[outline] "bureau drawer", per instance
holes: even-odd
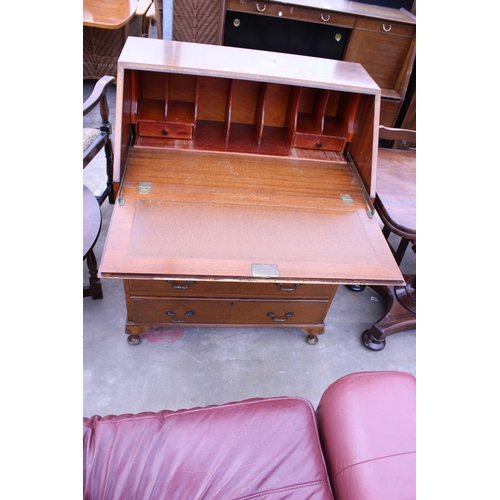
[[[245,297],[264,298],[281,298],[290,299],[301,298],[322,299],[329,300],[339,287],[335,284],[266,283],[246,282],[221,282],[199,281],[151,280],[128,280],[126,283],[131,296],[190,297],[204,297],[241,298]]]
[[[135,324],[154,324],[158,325],[183,323],[188,324],[221,324],[230,322],[232,305],[230,300],[194,299],[177,299],[173,298],[169,299],[159,298],[131,298],[131,303],[132,319]]]
[[[159,137],[177,139],[192,139],[193,135],[193,126],[181,124],[161,123],[139,122],[138,125],[138,135],[145,137]]]
[[[307,149],[312,149],[342,152],[344,147],[345,142],[344,138],[340,138],[322,135],[305,134],[297,133],[294,138],[293,147]]]
[[[186,299],[164,298],[131,298],[132,321],[136,324],[181,324],[239,324],[279,325],[316,324],[322,324],[328,310],[329,300],[293,300],[288,301],[272,300],[259,300],[245,299],[241,300],[221,299]]]
[[[234,302],[231,320],[233,324],[245,323],[243,324],[278,325],[322,324],[328,310],[329,301],[304,301],[300,300],[286,301],[273,300],[265,301],[243,300]]]

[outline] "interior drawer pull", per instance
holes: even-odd
[[[281,290],[287,292],[292,292],[297,290],[297,287],[301,286],[303,284],[296,284],[292,286],[290,286],[280,283],[276,283],[276,286],[280,287]]]
[[[167,282],[171,284],[174,289],[181,290],[185,290],[189,288],[191,284],[193,284],[196,282],[194,281],[187,281],[186,284],[181,285],[176,282],[171,280],[167,280]]]
[[[173,322],[178,323],[183,323],[188,321],[190,316],[192,316],[196,313],[192,310],[188,310],[185,315],[187,319],[183,320],[176,320],[174,316],[175,316],[175,314],[172,310],[168,310],[167,309],[166,314],[171,317]]]
[[[294,314],[295,313],[291,312],[286,313],[284,318],[276,318],[274,312],[268,312],[267,315],[268,316],[274,321],[277,322],[286,322],[289,318],[293,316]]]

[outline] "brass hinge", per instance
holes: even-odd
[[[152,184],[151,182],[139,182],[138,189],[138,193],[141,194],[150,194],[151,190]]]

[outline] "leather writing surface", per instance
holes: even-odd
[[[364,230],[358,213],[338,210],[315,211],[304,209],[291,211],[282,207],[212,203],[171,202],[155,199],[151,200],[139,199],[136,204],[127,255],[132,258],[161,259],[181,258],[186,259],[221,259],[276,263],[287,261],[313,262],[317,263],[334,261],[354,265],[361,260],[375,262],[377,258],[369,242],[355,237]]]
[[[355,282],[400,282],[400,272],[390,252],[376,220],[367,216],[367,205],[359,185],[346,162],[322,162],[299,159],[288,159],[231,154],[151,150],[137,148],[131,151],[120,195],[126,202],[115,207],[101,264],[101,275],[109,277],[196,277],[200,279],[253,279],[252,264],[277,264],[280,278],[338,283]],[[140,193],[138,187],[141,182],[151,183],[150,193]],[[342,199],[346,193],[352,198],[352,204],[346,205]]]

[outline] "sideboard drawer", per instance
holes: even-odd
[[[373,19],[360,17],[356,24],[356,29],[361,29],[384,33],[389,33],[393,35],[396,35],[412,37],[415,32],[415,26],[411,24],[404,24],[382,19]]]
[[[224,282],[202,281],[158,280],[127,280],[130,296],[184,297],[210,297],[241,298],[246,297],[261,298],[310,299],[330,299],[338,288],[337,284],[309,283],[304,284],[298,283]]]
[[[193,135],[193,126],[180,124],[164,123],[160,123],[138,122],[138,135],[145,137],[157,137],[177,139],[192,139]]]

